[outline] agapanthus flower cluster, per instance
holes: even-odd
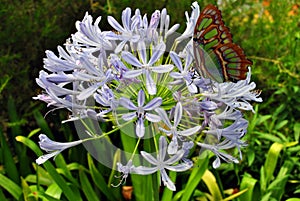
[[[192,12],[190,16],[186,13],[187,23],[186,30],[181,34],[176,33],[179,25],[170,26],[170,17],[165,9],[153,13],[149,21],[146,14],[142,15],[139,9],[133,11],[127,7],[122,13],[122,23],[120,24],[110,15],[107,20],[114,30],[102,31],[99,27],[101,16],[93,22],[92,16],[87,13],[82,21],[76,22],[77,32],[68,39],[64,47],[58,46],[58,56],[51,51],[46,51],[44,62],[45,71],[41,70],[37,83],[45,92],[34,98],[46,102],[49,106],[59,109],[63,108],[68,110],[72,113],[66,121],[83,122],[87,119],[95,121],[101,124],[109,123],[112,128],[98,133],[84,124],[87,137],[76,142],[62,143],[52,141],[44,135],[40,135],[40,147],[49,153],[40,157],[36,162],[40,164],[55,156],[65,149],[85,142],[103,138],[120,139],[120,135],[128,135],[137,139],[135,148],[113,167],[122,173],[121,182],[125,181],[129,174],[135,174],[146,175],[158,172],[164,185],[173,190],[177,190],[174,184],[168,176],[167,171],[185,171],[193,167],[193,161],[189,158],[191,150],[208,150],[215,155],[214,168],[219,167],[222,161],[238,163],[242,159],[241,148],[247,145],[242,139],[247,131],[248,121],[243,118],[242,110],[249,110],[254,112],[250,101],[262,102],[258,92],[254,90],[256,86],[250,79],[251,74],[250,67],[247,79],[236,82],[229,82],[219,83],[200,76],[195,69],[192,41],[193,32],[200,10],[198,5],[195,1],[192,5]],[[236,147],[240,154],[238,158],[226,151]],[[143,141],[150,139],[153,146],[144,150]],[[135,158],[137,154],[143,162],[136,162]],[[124,129],[127,125],[132,125],[131,129]]]

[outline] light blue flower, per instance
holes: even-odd
[[[122,54],[122,58],[128,63],[134,66],[140,68],[136,70],[130,70],[126,72],[125,71],[124,77],[129,78],[134,78],[142,74],[145,74],[146,80],[146,86],[147,90],[150,95],[155,95],[156,93],[156,84],[153,80],[151,74],[151,72],[158,73],[165,73],[169,72],[173,69],[173,65],[169,64],[165,64],[156,66],[153,66],[156,61],[162,56],[165,51],[166,46],[163,42],[159,43],[156,47],[154,47],[153,53],[148,62],[147,59],[147,53],[146,49],[145,42],[142,41],[138,43],[138,52],[140,56],[140,61],[132,54],[129,52],[123,51]]]
[[[118,185],[113,185],[111,186],[117,187],[123,183],[125,183],[127,178],[129,174],[134,172],[135,166],[133,164],[131,158],[124,167],[124,165],[122,165],[119,161],[117,164],[117,170],[121,173],[123,174],[118,178],[122,178],[121,179]]]
[[[134,31],[142,22],[141,17],[137,17],[131,18],[131,10],[130,8],[126,8],[122,13],[122,17],[123,28],[113,17],[109,16],[108,17],[108,22],[116,31],[120,33],[121,34],[117,34],[111,31],[108,35],[111,39],[115,38],[115,40],[121,40],[121,41],[115,49],[116,54],[117,53],[121,52],[121,51],[126,43],[127,42],[131,42],[135,43],[139,41],[140,37],[141,36]]]
[[[235,120],[234,123],[225,128],[220,128],[212,129],[204,131],[204,132],[208,134],[215,135],[219,141],[222,138],[220,137],[224,137],[230,140],[234,141],[243,137],[247,131],[248,123],[248,121],[242,118]]]
[[[159,116],[151,113],[149,112],[152,111],[159,107],[162,103],[162,98],[158,97],[155,98],[150,101],[144,106],[145,100],[145,95],[143,90],[140,90],[138,94],[138,98],[137,100],[138,106],[135,106],[130,99],[123,97],[120,98],[119,103],[124,107],[130,110],[133,110],[134,112],[127,113],[122,115],[122,119],[126,121],[129,121],[135,119],[133,118],[137,118],[136,127],[136,135],[140,138],[144,136],[145,132],[144,120],[146,119],[151,122],[158,122],[161,120]]]
[[[185,61],[185,65],[183,69],[182,64],[182,62],[180,57],[175,52],[171,51],[170,54],[170,56],[173,62],[177,68],[178,68],[179,72],[172,72],[171,71],[170,76],[176,79],[180,79],[181,81],[185,81],[186,85],[188,89],[191,93],[197,93],[198,91],[197,87],[196,86],[193,82],[192,77],[193,77],[192,73],[189,69],[191,64],[192,64],[192,57],[190,54],[186,54]],[[172,83],[175,84],[180,84],[177,81],[176,83]]]
[[[66,149],[71,147],[76,146],[82,143],[84,141],[80,140],[72,142],[63,143],[57,142],[51,140],[44,134],[40,134],[39,137],[40,140],[39,143],[40,148],[44,150],[50,154],[43,155],[36,159],[36,163],[39,165],[44,163],[45,162],[49,159],[53,157],[55,158],[59,153]]]
[[[96,19],[94,24],[92,24],[93,22],[92,16],[90,15],[86,12],[84,18],[81,22],[79,21],[76,22],[76,27],[77,31],[76,33],[72,35],[72,39],[75,44],[77,45],[76,48],[81,51],[87,53],[93,53],[99,51],[107,50],[111,50],[113,49],[113,45],[110,41],[106,39],[106,36],[107,32],[102,32],[99,27],[99,24],[101,20],[101,16]]]
[[[214,82],[214,86],[215,86],[212,91],[208,92],[208,91],[203,93],[203,97],[204,96],[216,101],[222,102],[229,106],[234,108],[238,108],[244,110],[250,110],[254,112],[252,105],[247,101],[251,101],[262,102],[262,100],[259,96],[261,92],[253,91],[257,85],[253,82],[250,83],[251,73],[251,69],[249,66],[249,71],[245,80],[240,80],[236,83],[232,82],[228,82],[220,83]]]
[[[146,152],[142,151],[141,150],[141,155],[151,164],[155,167],[151,167],[139,166],[135,168],[134,168],[132,172],[138,174],[143,175],[147,175],[152,174],[158,171],[160,171],[160,175],[164,185],[171,190],[175,192],[176,188],[174,184],[169,177],[165,169],[173,171],[178,172],[186,171],[192,167],[192,164],[184,163],[182,163],[174,165],[176,163],[181,160],[185,153],[185,150],[180,150],[170,157],[171,158],[166,159],[167,147],[167,142],[164,136],[159,137],[159,152],[157,156],[157,158],[155,158],[150,154]]]
[[[185,12],[185,14],[187,22],[187,26],[185,30],[181,35],[181,36],[176,39],[176,41],[183,41],[184,39],[191,38],[193,36],[196,23],[197,23],[197,20],[200,14],[200,8],[197,2],[193,2],[195,3],[192,3],[192,9],[193,9],[190,17],[189,17],[187,12]]]
[[[175,109],[174,120],[174,125],[172,125],[169,119],[165,110],[161,109],[162,108],[157,108],[155,111],[158,113],[162,120],[166,125],[169,129],[170,130],[167,130],[161,127],[159,129],[161,130],[169,136],[172,136],[172,139],[168,147],[168,153],[171,154],[175,154],[178,150],[178,138],[180,139],[181,137],[194,135],[201,127],[202,126],[197,126],[184,130],[178,130],[178,127],[180,123],[182,116],[182,106],[180,102],[179,101],[176,105]]]
[[[235,147],[235,145],[230,141],[226,139],[223,141],[215,145],[211,145],[203,143],[198,142],[196,144],[204,149],[212,151],[216,156],[217,157],[213,163],[213,168],[217,168],[219,167],[221,163],[221,159],[227,162],[228,163],[234,162],[235,163],[239,163],[238,159],[227,153],[221,150],[225,150],[230,149]]]

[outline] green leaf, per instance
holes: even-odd
[[[202,178],[202,177],[207,169],[208,164],[209,160],[208,157],[202,157],[204,158],[199,158],[193,168],[189,178],[186,186],[183,193],[181,201],[189,201],[195,189],[200,182]]]
[[[283,141],[278,137],[274,136],[274,135],[262,132],[256,132],[254,133],[259,135],[257,136],[261,139],[263,139],[274,142],[278,142],[279,143]]]
[[[52,198],[59,199],[61,198],[62,191],[60,187],[55,183],[53,183],[46,189],[45,194],[46,194],[52,197]]]
[[[94,190],[88,178],[84,172],[83,170],[79,170],[79,177],[81,185],[81,187],[88,201],[95,201],[99,200],[97,195]]]
[[[298,123],[295,123],[293,128],[294,132],[294,139],[295,141],[299,141],[300,131],[300,123],[296,122]]]
[[[31,194],[31,190],[28,184],[25,179],[21,178],[21,183],[23,195],[25,201],[26,201],[30,200],[28,199],[30,194]]]
[[[284,163],[280,169],[280,170],[277,176],[274,181],[270,184],[269,188],[273,188],[274,185],[274,190],[272,194],[272,197],[276,198],[277,200],[281,200],[282,197],[285,192],[286,184],[288,180],[288,178],[290,174],[293,169],[295,163],[289,160],[285,160]]]
[[[253,163],[255,159],[255,152],[253,150],[249,149],[248,149],[246,154],[247,154],[248,165],[251,166]]]
[[[22,193],[22,189],[15,183],[13,181],[6,177],[2,174],[0,174],[0,186],[4,189],[6,190],[17,200],[21,197]]]
[[[206,170],[202,177],[202,179],[206,185],[210,193],[213,198],[213,200],[222,200],[223,198],[219,187],[215,177],[209,170]]]
[[[112,201],[116,200],[120,200],[120,197],[116,197],[116,194],[113,194],[111,190],[112,189],[108,187],[106,182],[105,181],[104,177],[100,174],[96,167],[90,154],[87,155],[89,169],[92,179],[95,184],[105,196],[107,199]]]
[[[35,110],[33,113],[36,121],[39,126],[44,134],[45,134],[50,138],[54,138],[52,132],[44,118],[40,112],[41,111]]]
[[[285,201],[300,201],[300,198],[289,198]]]
[[[6,199],[5,194],[4,196],[3,190],[4,189],[0,188],[0,200],[1,200],[5,201]]]
[[[56,170],[59,172],[57,173],[63,174],[68,180],[72,182],[72,184],[78,188],[80,188],[80,186],[77,180],[75,179],[74,178],[71,173],[70,168],[71,167],[68,167],[62,155],[60,153],[55,159],[56,166],[60,168]]]
[[[57,172],[53,165],[48,161],[43,164],[43,165],[53,179],[61,189],[65,195],[69,200],[75,200],[73,201],[80,200],[81,200],[80,196],[77,196],[76,193],[76,189],[73,188],[73,190],[67,185],[65,184],[67,183],[61,175],[57,173]],[[42,155],[42,153],[41,151],[35,143],[31,140],[23,136],[17,136],[16,139],[17,141],[21,142],[34,151],[38,156]]]
[[[240,200],[251,201],[260,197],[259,195],[255,194],[254,195],[255,191],[254,191],[257,181],[257,180],[251,177],[251,175],[245,173],[241,182],[240,189],[240,190],[244,190],[247,189],[247,191],[243,194],[240,196]]]
[[[6,139],[3,132],[2,131],[1,127],[0,130],[0,148],[2,149],[3,159],[3,164],[6,173],[9,178],[16,183],[19,183],[20,181],[19,176],[20,178],[19,173],[17,169],[16,164],[14,160],[10,149],[6,141]]]
[[[11,78],[10,76],[6,75],[2,76],[4,75],[1,75],[0,82],[0,95],[8,83]]]
[[[284,120],[279,123],[277,123],[274,129],[277,130],[281,129],[283,127],[288,124],[288,120]]]
[[[271,179],[272,179],[274,171],[276,167],[278,158],[280,154],[280,152],[283,148],[284,147],[283,144],[280,144],[276,142],[272,144],[268,152],[264,166],[264,168],[266,179],[266,184],[268,184]]]

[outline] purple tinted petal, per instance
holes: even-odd
[[[157,90],[156,87],[156,85],[153,80],[151,76],[149,71],[146,71],[146,86],[147,90],[150,95],[155,95]]]
[[[94,99],[95,99],[97,103],[101,104],[103,106],[109,106],[110,105],[108,100],[104,98],[100,95],[98,94],[94,94]]]
[[[166,155],[167,145],[168,145],[165,137],[163,136],[162,135],[159,139],[159,160],[162,161],[164,160]]]
[[[142,175],[147,175],[155,173],[158,169],[156,168],[158,167],[149,167],[139,166],[135,168],[134,168],[132,172],[132,173]]]
[[[148,65],[151,66],[159,59],[164,52],[166,47],[164,43],[162,42],[158,44],[155,48],[150,60],[149,59]]]
[[[60,153],[60,151],[56,151],[54,152],[40,156],[37,160],[36,158],[36,163],[39,165],[44,163],[49,159],[53,157],[54,157]]]
[[[131,13],[131,9],[127,7],[124,11],[123,9],[122,16],[122,21],[123,25],[126,30],[130,30]]]
[[[182,106],[180,102],[178,102],[175,109],[174,120],[174,127],[177,127],[179,124],[181,120],[182,116]]]
[[[181,73],[177,72],[171,72],[170,75],[172,78],[179,79],[183,78],[183,75]]]
[[[169,127],[167,128],[171,128],[172,126],[170,121],[168,117],[166,112],[164,112],[166,111],[160,108],[158,108],[154,110],[159,114],[159,115],[164,123]]]
[[[125,78],[134,78],[142,74],[143,73],[143,69],[139,69],[137,70],[130,70],[125,72],[124,75]]]
[[[50,82],[52,82],[57,84],[67,82],[72,82],[74,79],[73,75],[62,73],[56,74],[54,73],[49,75],[45,78]]]
[[[136,135],[140,138],[144,136],[145,132],[144,120],[142,118],[138,118],[136,125]]]
[[[218,157],[214,160],[213,165],[214,170],[215,169],[219,167],[221,163],[220,158]]]
[[[102,84],[103,83],[97,83],[93,85],[88,88],[83,90],[77,97],[78,100],[82,100],[86,99],[94,93]]]
[[[150,28],[156,29],[158,25],[160,17],[160,11],[157,10],[152,14],[149,27]]]
[[[161,65],[153,67],[150,67],[151,71],[158,73],[165,73],[169,72],[173,69],[173,65],[169,64],[167,65]]]
[[[137,110],[137,108],[132,102],[130,99],[123,97],[121,97],[119,102],[120,104],[121,105],[126,108],[130,110]]]
[[[147,64],[147,56],[145,43],[143,40],[139,42],[138,45],[137,49],[139,53],[139,57],[141,60],[143,64]]]
[[[142,67],[143,65],[137,58],[130,53],[125,51],[123,51],[122,54],[121,53],[123,59],[128,63],[134,66],[138,67]]]
[[[121,52],[127,41],[128,40],[125,40],[121,41],[115,49],[115,53],[117,53]]]
[[[160,116],[153,114],[149,113],[145,113],[147,114],[145,115],[147,120],[151,122],[159,122],[161,120]]]
[[[180,149],[182,150],[180,150],[174,155],[163,163],[166,163],[164,164],[171,165],[177,162],[182,158],[184,154],[184,150]]]
[[[158,162],[156,158],[155,158],[150,154],[144,151],[141,151],[141,155],[150,163],[156,166],[158,165]]]
[[[195,126],[195,127],[187,129],[182,131],[178,131],[178,135],[187,136],[193,135],[194,134],[198,131],[200,130],[201,126]]]
[[[124,29],[123,28],[113,17],[109,16],[107,18],[109,24],[117,31],[122,32],[120,33],[124,32]]]
[[[172,140],[168,146],[168,154],[172,155],[176,153],[178,149],[178,144],[177,139],[174,135],[172,139]]]
[[[183,70],[182,63],[179,57],[175,52],[171,51],[170,54],[170,56],[174,64],[175,64],[181,73]]]
[[[136,113],[134,112],[126,114],[124,114],[122,115],[122,119],[126,121],[129,121],[136,117]]]
[[[195,84],[191,83],[193,84],[189,83],[186,82],[188,89],[190,93],[197,93],[198,91],[198,89]]]
[[[149,111],[153,110],[160,106],[162,103],[162,99],[161,97],[157,97],[153,99],[149,102],[143,107],[144,110]]]
[[[177,172],[181,172],[185,171],[189,169],[193,166],[193,163],[188,163],[190,164],[186,163],[182,163],[174,166],[167,166],[166,169]]]
[[[145,95],[143,90],[140,90],[138,94],[138,101],[137,99],[138,103],[138,107],[142,107],[144,105],[145,99]]]
[[[162,169],[161,172],[161,177],[164,184],[167,188],[173,191],[176,191],[176,188],[174,184],[169,177],[164,169]]]

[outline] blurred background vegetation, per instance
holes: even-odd
[[[69,141],[77,138],[71,124],[63,125],[59,122],[66,117],[66,113],[56,111],[43,118],[47,111],[46,105],[31,99],[41,92],[35,81],[39,71],[43,69],[43,60],[46,50],[56,51],[57,45],[62,45],[71,34],[75,32],[75,21],[82,20],[86,10],[95,18],[101,15],[102,19],[99,27],[103,30],[112,30],[107,21],[108,14],[119,20],[123,9],[127,7],[138,8],[149,17],[155,9],[167,8],[168,12],[171,17],[171,24],[181,23],[180,33],[185,29],[185,20],[184,11],[191,11],[190,5],[194,1],[168,0],[160,1],[130,0],[123,1],[109,0],[94,1],[90,0],[74,1],[70,0],[58,1],[38,0],[0,0],[0,137],[0,200],[36,200],[34,193],[41,185],[50,192],[49,187],[56,183],[61,188],[58,181],[53,178],[53,173],[46,173],[45,182],[37,183],[37,171],[46,171],[33,165],[37,154],[26,147],[33,147],[26,140],[19,136],[24,136],[37,143],[37,134],[42,132],[47,134],[50,138],[60,141]],[[300,131],[300,3],[296,0],[221,0],[215,1],[204,0],[199,2],[201,8],[210,3],[217,4],[222,13],[226,25],[230,27],[234,42],[240,45],[253,62],[252,71],[252,78],[257,84],[257,88],[261,89],[264,102],[256,106],[256,114],[247,114],[250,123],[247,138],[249,145],[244,151],[245,155],[244,161],[238,166],[226,164],[217,170],[209,168],[217,179],[217,185],[224,195],[225,189],[237,189],[241,190],[247,186],[253,190],[252,195],[260,196],[260,200],[286,200],[293,197],[300,197],[300,171],[299,154],[300,148],[298,144]],[[119,187],[113,190],[104,188],[94,180],[90,180],[91,189],[95,190],[89,194],[88,190],[84,190],[85,178],[95,178],[92,172],[94,163],[87,157],[83,147],[79,146],[63,153],[63,157],[57,157],[55,167],[51,166],[45,169],[49,172],[56,169],[70,185],[74,185],[79,190],[74,194],[83,199],[94,200],[88,196],[94,193],[101,201],[110,196],[104,192],[116,192],[118,201],[124,199]],[[213,194],[207,184],[199,182],[196,189],[193,193],[193,198],[203,198],[203,192]],[[100,167],[100,172],[106,182],[109,175],[105,169]],[[70,198],[67,193],[59,193],[57,199],[66,200]],[[49,200],[54,199],[51,193],[44,193],[44,199]],[[58,169],[70,171],[70,168],[77,171],[70,173],[61,173]],[[254,199],[247,191],[250,197],[236,198],[242,200],[249,200]],[[181,189],[185,189],[185,184],[180,184]],[[62,192],[68,192],[67,188]]]

